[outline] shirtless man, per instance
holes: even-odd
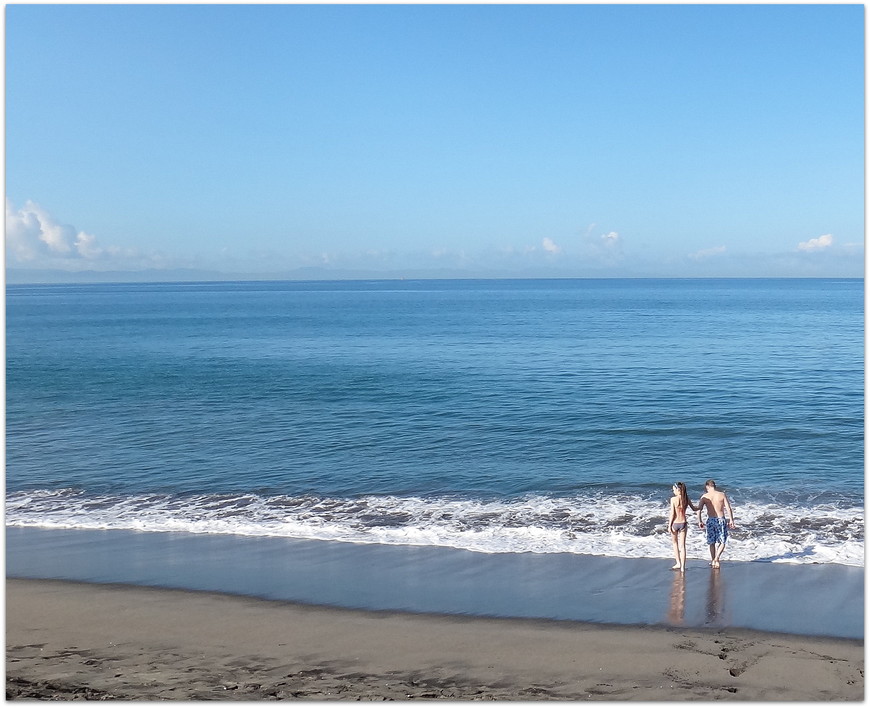
[[[704,529],[705,525],[702,520],[702,512],[706,509],[708,517],[706,523],[706,534],[711,556],[711,567],[720,568],[720,559],[728,539],[728,529],[735,529],[733,511],[725,493],[717,489],[715,481],[711,479],[705,482],[705,492],[699,500],[698,515],[699,528]],[[726,511],[728,516],[728,521],[726,526]]]

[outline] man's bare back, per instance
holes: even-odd
[[[701,496],[700,503],[706,509],[708,516],[722,518],[726,517],[726,508],[733,524],[733,515],[730,511],[730,506],[726,494],[718,490],[704,492],[706,493]]]

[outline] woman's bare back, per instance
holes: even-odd
[[[671,500],[671,506],[674,511],[674,523],[686,523],[686,507],[681,505],[681,500],[679,496],[674,496]]]

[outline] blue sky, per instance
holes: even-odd
[[[56,268],[68,271],[198,268],[237,274],[348,274],[492,276],[863,276],[864,223],[864,7],[850,5],[6,5],[6,184],[7,268]]]

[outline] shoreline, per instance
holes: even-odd
[[[691,559],[684,575],[671,570],[671,559],[631,559],[565,554],[484,554],[450,548],[367,545],[322,541],[122,531],[76,531],[6,528],[7,577],[54,579],[205,591],[322,606],[446,615],[563,620],[608,624],[725,629],[740,628],[797,635],[864,639],[864,569],[854,566],[728,562],[714,572],[703,560]]]
[[[596,624],[562,620],[492,618],[344,609],[203,592],[45,580],[7,579],[7,698],[109,698],[133,700],[387,699],[618,700],[862,700],[864,695],[863,640],[804,637],[738,629],[670,628]]]

